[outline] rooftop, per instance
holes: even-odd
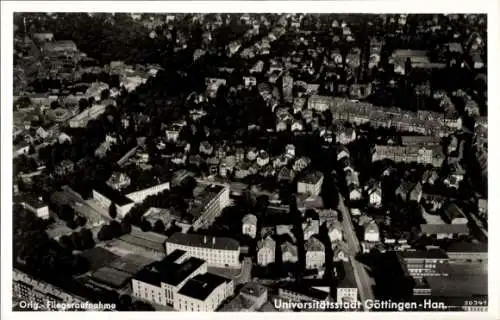
[[[309,173],[300,179],[299,178],[299,182],[303,183],[314,184],[318,183],[323,177],[323,175],[321,172],[317,171],[314,171]]]
[[[438,249],[434,249],[432,250],[428,250],[426,251],[422,250],[406,251],[402,251],[398,252],[398,255],[404,259],[448,259],[448,255],[443,251]]]
[[[422,233],[427,234],[468,234],[469,232],[469,228],[464,224],[423,224],[422,223],[421,228]]]
[[[190,233],[186,234],[178,232],[174,234],[169,238],[168,237],[167,243],[171,243],[188,246],[222,250],[239,250],[239,243],[235,240],[231,238],[225,237],[217,237],[207,236],[199,234],[194,234]]]
[[[204,274],[198,275],[187,281],[185,285],[180,289],[178,293],[195,299],[203,301],[219,286],[224,283],[228,283],[232,280],[210,273],[206,273]]]
[[[447,248],[447,252],[449,253],[466,252],[488,252],[488,247],[487,243],[477,242],[470,242],[462,241],[460,242],[454,242]]]
[[[117,288],[122,288],[131,277],[130,274],[119,270],[108,267],[103,267],[98,270],[92,274],[91,279],[96,282],[103,284],[109,287],[119,289]]]
[[[329,293],[324,291],[305,286],[300,286],[296,284],[288,284],[278,290],[282,291],[286,291],[293,292],[307,296],[317,300],[325,300],[329,297]]]
[[[123,206],[128,204],[133,203],[133,201],[122,194],[118,191],[112,188],[105,184],[101,184],[94,187],[94,190],[110,200],[110,201],[114,203],[118,206]]]

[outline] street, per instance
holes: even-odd
[[[344,232],[348,246],[354,251],[354,256],[350,260],[354,273],[357,284],[359,295],[363,306],[365,301],[370,299],[374,299],[372,287],[373,283],[373,279],[369,276],[365,267],[363,264],[356,260],[355,256],[359,253],[361,249],[359,241],[355,233],[354,227],[352,223],[351,217],[349,212],[345,205],[343,197],[339,193],[339,204],[337,209],[342,213],[343,217],[343,223]]]

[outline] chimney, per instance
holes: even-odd
[[[203,242],[206,244],[207,242],[207,238],[205,235],[204,238]]]

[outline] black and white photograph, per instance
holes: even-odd
[[[475,313],[471,318],[494,319],[499,305],[489,294],[496,285],[489,271],[488,222],[488,190],[496,191],[488,183],[488,88],[495,95],[499,84],[489,84],[489,77],[499,78],[490,65],[495,62],[499,39],[490,37],[493,16],[485,6],[456,12],[404,12],[405,4],[374,12],[341,10],[303,2],[290,6],[250,0],[247,12],[239,2],[177,6],[169,11],[168,1],[141,8],[141,3],[129,1],[130,12],[112,3],[106,9],[57,9],[57,4],[13,7],[1,26],[10,28],[9,37],[2,41],[2,242],[2,277],[2,312],[55,311],[289,312],[404,312]]]

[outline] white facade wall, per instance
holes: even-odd
[[[195,257],[207,261],[209,266],[218,267],[226,267],[239,268],[241,265],[240,260],[239,262],[240,249],[236,250],[228,250],[216,249],[201,247],[196,247],[171,243],[167,242],[166,247],[167,255],[174,251],[178,249],[188,252],[189,256]]]
[[[315,251],[308,251],[310,252],[306,252],[306,268],[309,269],[314,269],[319,268],[323,266],[325,262],[325,252]]]
[[[141,190],[127,194],[126,196],[132,200],[136,203],[140,203],[145,200],[144,199],[148,197],[148,196],[155,195],[165,190],[169,190],[170,188],[170,182],[166,182],[146,189]]]
[[[230,282],[224,282],[219,286],[203,301],[177,293],[174,296],[174,307],[177,311],[198,312],[211,312],[216,310],[228,297],[232,296],[234,292],[234,287],[232,279]]]

